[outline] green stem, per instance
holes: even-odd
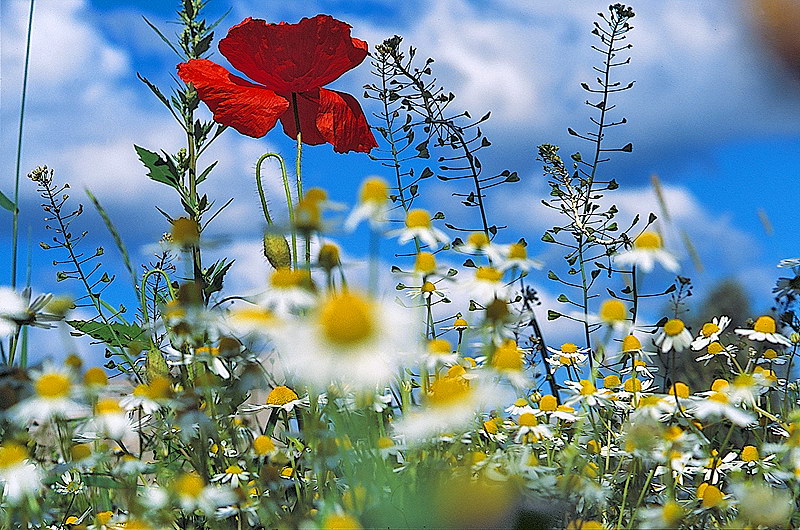
[[[302,138],[301,127],[297,102],[297,94],[292,92],[292,101],[295,125],[297,134],[296,139],[296,177],[297,195],[298,201],[303,199],[303,192],[301,168],[302,152]],[[310,244],[311,234],[309,233],[305,239],[305,254],[306,268],[310,268]]]

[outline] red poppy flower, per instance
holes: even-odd
[[[359,103],[349,94],[321,88],[362,62],[367,54],[367,43],[350,36],[351,26],[326,15],[318,15],[312,18],[305,18],[296,24],[268,24],[263,20],[248,18],[230,29],[227,36],[219,42],[219,49],[232,65],[255,82],[251,82],[231,73],[223,67],[205,59],[193,59],[177,66],[179,75],[184,82],[193,84],[199,96],[213,112],[215,120],[251,137],[262,137],[280,121],[286,134],[296,139],[298,119],[304,143],[312,145],[331,143],[336,152],[345,153],[351,151],[368,152],[377,145]]]

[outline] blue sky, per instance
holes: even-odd
[[[619,107],[630,124],[609,140],[634,143],[634,153],[617,156],[605,171],[623,185],[615,200],[624,216],[660,210],[648,182],[657,173],[664,186],[674,225],[660,225],[672,247],[680,254],[679,230],[686,230],[699,250],[706,269],[697,272],[684,254],[684,272],[702,289],[727,276],[741,280],[759,308],[768,307],[779,259],[798,256],[796,200],[800,186],[794,159],[800,145],[800,89],[760,45],[746,9],[730,0],[634,2],[632,66],[619,70],[623,80],[636,79],[635,89],[619,97]],[[494,145],[483,158],[487,169],[516,169],[523,180],[489,200],[495,223],[508,224],[507,241],[525,235],[532,250],[556,269],[560,253],[537,241],[553,220],[538,203],[547,191],[534,151],[540,143],[557,143],[565,155],[581,148],[565,131],[568,126],[581,130],[589,125],[580,82],[591,78],[590,27],[597,11],[606,9],[608,1],[529,2],[449,0],[393,2],[379,0],[286,2],[209,0],[208,19],[231,10],[216,36],[247,16],[292,22],[324,11],[353,25],[353,34],[373,45],[397,32],[423,56],[433,56],[438,79],[458,96],[454,107],[469,109],[476,116],[491,110],[494,116],[484,129]],[[143,24],[143,14],[169,34],[174,10],[171,2],[104,0],[60,0],[36,3],[29,100],[22,168],[25,174],[38,164],[48,164],[72,184],[74,199],[86,202],[81,190],[88,185],[106,206],[138,263],[146,260],[148,246],[168,229],[153,203],[175,213],[179,207],[167,188],[148,181],[132,149],[134,143],[151,148],[177,149],[181,141],[178,128],[134,74],[140,72],[165,88],[171,81],[177,57]],[[221,160],[205,191],[222,203],[232,194],[235,203],[212,226],[219,253],[238,257],[229,282],[233,291],[257,289],[268,271],[259,253],[260,216],[252,178],[253,163],[261,153],[274,149],[292,158],[292,142],[277,129],[258,141],[227,131],[206,161]],[[1,189],[8,194],[12,189],[27,0],[3,2],[2,30]],[[304,172],[307,183],[328,188],[334,199],[352,204],[360,180],[383,169],[363,155],[337,156],[329,146],[308,148]],[[38,249],[38,241],[46,239],[33,185],[22,182],[22,246],[30,233],[34,282],[41,290],[78,293],[76,284],[54,282],[53,256]],[[431,209],[445,208],[453,220],[464,214],[448,196],[454,190],[432,182],[425,191]],[[370,77],[366,62],[332,85],[359,96]],[[7,284],[10,219],[3,218],[0,230],[0,284]],[[89,210],[83,222],[107,246],[107,264],[117,257],[97,216]],[[364,234],[339,238],[354,258],[363,254]],[[122,275],[111,297],[131,305]],[[268,186],[276,208],[282,193],[273,171]],[[557,290],[543,278],[535,282],[551,301]],[[762,208],[775,230],[768,235],[757,215]]]

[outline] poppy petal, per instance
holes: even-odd
[[[314,145],[329,143],[333,145],[334,151],[341,153],[346,153],[351,151],[368,152],[377,145],[360,105],[352,95],[325,89],[318,89],[297,95],[298,111],[303,143]],[[294,113],[291,107],[280,117],[285,134],[296,139],[296,130]]]
[[[178,73],[183,82],[192,83],[200,98],[212,111],[216,122],[232,127],[242,134],[253,137],[262,137],[274,127],[278,119],[289,107],[289,103],[285,98],[266,88],[249,82],[229,72],[223,67],[205,59],[194,59],[178,65]]]
[[[219,50],[235,68],[254,80],[283,95],[306,92],[331,82],[362,62],[367,54],[367,43],[350,36],[351,26],[328,15],[318,15],[311,18],[304,18],[297,24],[267,24],[264,20],[248,18],[230,29],[227,36],[220,41]]]

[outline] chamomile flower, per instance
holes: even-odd
[[[417,350],[418,322],[411,311],[400,307],[381,303],[354,290],[329,295],[318,304],[316,310],[303,317],[295,319],[288,325],[275,332],[274,342],[287,370],[294,374],[297,379],[324,389],[333,383],[345,383],[356,389],[370,389],[387,382],[396,374],[401,362]]]
[[[404,244],[416,238],[429,247],[436,247],[438,243],[449,243],[449,238],[445,233],[438,229],[432,226],[432,222],[431,217],[428,211],[421,209],[412,209],[407,212],[405,222],[405,227],[388,233],[389,236],[398,236],[398,243]]]
[[[716,484],[724,477],[727,472],[739,469],[742,463],[737,461],[737,456],[735,452],[728,452],[724,457],[720,457],[719,453],[716,449],[712,449],[711,454],[707,459],[704,468],[703,475],[704,481],[712,484]]]
[[[667,321],[664,325],[661,332],[654,341],[656,346],[664,353],[671,351],[680,352],[687,348],[692,342],[692,334],[687,330],[683,321],[676,318],[674,318]]]
[[[170,489],[178,501],[182,509],[189,512],[199,509],[207,515],[212,515],[218,508],[229,504],[235,502],[236,498],[232,491],[211,485],[206,485],[202,478],[198,475],[194,473],[184,473],[177,478],[172,484]]]
[[[691,346],[693,350],[698,351],[709,345],[711,343],[719,340],[719,336],[731,322],[730,318],[726,316],[722,316],[720,317],[714,317],[711,322],[708,322],[703,325],[697,337],[692,341]]]
[[[731,364],[731,356],[738,350],[734,345],[726,346],[722,345],[719,341],[708,343],[707,348],[707,353],[694,359],[698,362],[705,362],[705,364],[721,355],[725,359],[728,364]]]
[[[658,263],[666,269],[672,272],[676,272],[679,268],[678,263],[674,256],[663,248],[663,241],[661,237],[657,232],[647,231],[639,235],[635,240],[633,244],[633,248],[620,253],[614,256],[614,262],[619,265],[636,266],[644,272],[648,273],[653,270],[655,263]]]
[[[493,260],[499,263],[499,268],[504,271],[511,269],[527,272],[533,269],[542,269],[544,265],[541,261],[528,257],[527,248],[524,242],[519,242],[504,246],[496,245],[498,251],[491,256]]]
[[[244,461],[239,461],[238,463],[229,465],[222,473],[215,474],[212,479],[212,482],[218,482],[224,484],[230,484],[232,488],[237,488],[242,484],[246,483],[250,478],[251,474],[246,471]]]
[[[565,384],[573,395],[566,400],[565,405],[571,405],[583,403],[590,408],[601,406],[607,406],[612,395],[610,391],[606,389],[598,389],[592,381],[588,380],[581,380],[577,382],[573,381],[565,381]]]
[[[32,373],[34,395],[13,407],[10,411],[10,416],[16,421],[23,424],[31,422],[44,422],[52,418],[73,418],[81,416],[85,411],[83,406],[72,399],[73,389],[72,373],[66,367],[57,367],[47,364],[41,371]]]
[[[439,338],[431,339],[428,343],[426,351],[423,355],[423,359],[428,369],[433,370],[440,366],[449,366],[457,363],[459,357],[458,352],[454,351],[451,343],[447,339]]]
[[[582,366],[588,358],[587,352],[589,352],[588,348],[581,349],[573,343],[565,343],[561,345],[560,349],[556,349],[551,347],[547,347],[552,356],[546,359],[548,363],[555,367],[568,366]]]
[[[519,348],[517,342],[512,339],[508,339],[496,347],[492,353],[489,364],[493,370],[507,378],[513,384],[518,387],[524,386],[530,381],[524,376],[525,360],[525,350]]]
[[[93,427],[100,433],[109,438],[116,440],[122,439],[125,435],[132,432],[131,424],[127,414],[118,401],[112,398],[101,398],[96,404],[94,408],[94,418],[88,424]]]
[[[226,325],[233,334],[239,336],[270,336],[272,332],[279,328],[283,322],[273,311],[259,305],[251,304],[235,306],[226,317]]]
[[[60,317],[43,311],[52,298],[51,294],[38,295],[31,303],[31,289],[26,287],[20,294],[8,287],[0,287],[0,339],[16,332],[19,326],[28,325],[47,328],[51,326],[50,322],[60,319]]]
[[[131,394],[121,399],[120,404],[126,411],[133,411],[141,409],[142,413],[148,415],[159,409],[172,394],[170,379],[159,376],[154,378],[148,383],[143,383],[136,386]]]
[[[295,407],[299,407],[308,406],[308,397],[301,399],[295,391],[284,385],[280,385],[271,390],[266,399],[266,403],[269,408],[281,409],[287,412],[293,411]]]
[[[538,411],[531,406],[529,402],[526,398],[517,398],[513,404],[505,409],[506,412],[512,415],[517,416],[527,413],[537,413]]]
[[[260,305],[272,311],[279,316],[287,315],[293,311],[305,309],[313,305],[316,296],[309,290],[313,287],[309,271],[305,269],[292,269],[288,267],[279,267],[272,272],[269,281],[269,289],[264,293],[258,296],[257,300]]]
[[[682,505],[675,501],[670,500],[660,506],[653,506],[646,508],[640,512],[640,529],[661,530],[665,529],[678,528],[686,512]]]
[[[753,329],[736,329],[735,333],[743,336],[750,340],[757,341],[765,341],[786,346],[791,346],[791,341],[783,335],[777,332],[776,327],[776,322],[774,318],[768,315],[764,315],[757,318],[753,325]]]
[[[536,442],[552,436],[552,432],[547,424],[539,424],[538,420],[535,414],[531,412],[525,412],[520,415],[517,420],[518,424],[515,439],[516,443]]]
[[[0,482],[3,488],[3,498],[11,505],[19,504],[24,498],[37,492],[41,486],[41,474],[38,468],[28,460],[27,450],[20,444],[7,440],[0,445]]]
[[[470,233],[466,240],[456,244],[454,248],[460,252],[476,255],[494,255],[495,250],[489,237],[485,232],[480,231]]]
[[[723,417],[727,419],[738,426],[743,427],[751,424],[755,419],[751,414],[744,410],[735,406],[732,402],[728,394],[723,391],[715,391],[705,399],[697,401],[692,412],[695,417],[702,420],[709,419],[717,419]]]
[[[373,229],[378,228],[386,219],[389,206],[389,185],[383,178],[377,177],[369,177],[362,183],[359,194],[359,203],[350,214],[345,222],[345,229],[349,231],[353,230],[364,220],[368,220]]]
[[[490,303],[493,299],[507,300],[511,293],[509,286],[503,280],[503,271],[490,266],[476,267],[473,277],[462,280],[461,285],[465,292],[469,293],[470,298],[483,305]]]

